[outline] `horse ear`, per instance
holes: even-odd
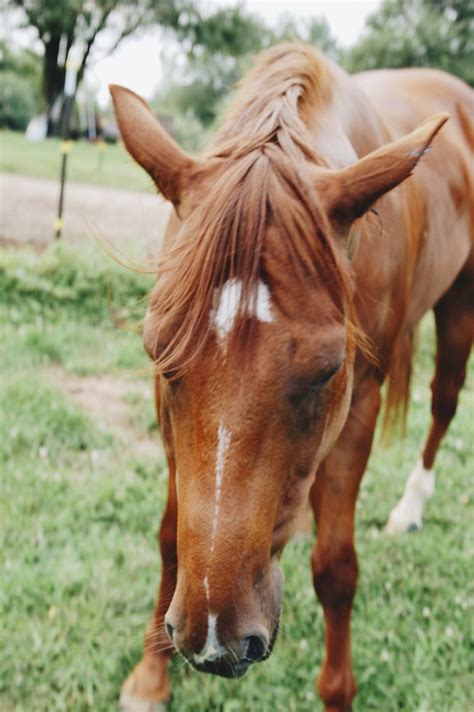
[[[147,103],[140,97],[126,88],[118,85],[109,85],[118,124],[123,141],[129,153],[150,175],[165,198],[178,205],[182,194],[188,183],[195,161],[185,153],[167,133],[153,115]]]
[[[329,218],[346,227],[366,212],[377,199],[409,177],[422,156],[429,150],[429,146],[436,134],[450,116],[444,113],[435,116],[425,121],[409,134],[388,144],[369,154],[348,167],[337,170],[325,171],[317,186],[325,205]]]

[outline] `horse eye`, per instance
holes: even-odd
[[[312,382],[308,390],[310,393],[317,392],[331,380],[341,368],[343,361],[342,360],[318,376],[316,380]]]
[[[181,383],[181,379],[177,376],[175,371],[171,370],[165,371],[160,372],[160,377],[166,385],[170,391],[174,394],[179,390]]]
[[[336,374],[342,366],[343,359],[324,371],[319,373],[316,377],[311,380],[296,378],[290,386],[288,398],[292,406],[298,410],[311,407],[314,402],[313,396],[321,392]]]

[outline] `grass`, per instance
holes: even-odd
[[[0,710],[20,712],[114,710],[121,681],[139,658],[143,631],[152,609],[159,565],[154,536],[164,504],[166,474],[164,464],[130,448],[124,451],[121,443],[62,393],[45,375],[53,363],[74,374],[110,373],[127,375],[148,365],[136,334],[116,327],[116,315],[132,304],[131,319],[150,283],[145,277],[120,270],[104,256],[89,257],[58,246],[39,258],[25,253],[3,253],[0,263],[0,301],[2,362],[0,431],[1,503],[3,566],[1,597],[3,636],[0,658]],[[357,537],[361,574],[353,625],[354,659],[359,688],[355,711],[466,712],[474,708],[472,685],[473,528],[472,433],[474,406],[472,375],[437,461],[438,481],[436,495],[427,507],[424,531],[399,539],[387,539],[380,532],[415,460],[429,424],[429,395],[433,342],[431,318],[424,321],[415,377],[407,439],[384,450],[376,444],[358,502]],[[201,676],[176,662],[172,664],[173,712],[223,711],[302,712],[322,709],[312,684],[323,657],[322,613],[312,590],[309,565],[311,541],[304,537],[290,543],[283,558],[286,587],[281,633],[272,658],[236,682]],[[149,414],[150,403],[133,396],[128,405]],[[149,419],[137,417],[137,427],[149,427]]]
[[[67,169],[68,179],[72,181],[137,191],[153,191],[151,181],[143,171],[130,158],[121,144],[111,145],[100,142],[95,144],[84,141],[71,142],[71,149],[68,159]],[[39,142],[29,142],[22,133],[4,130],[0,130],[0,171],[39,178],[55,180],[59,179],[61,160],[60,148],[61,140],[52,138]]]

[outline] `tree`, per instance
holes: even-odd
[[[344,63],[350,71],[356,71],[381,67],[425,66],[441,69],[457,75],[473,86],[474,83],[474,4],[471,0],[384,0],[380,9],[368,19],[366,30],[360,42],[345,55]]]
[[[40,84],[41,80],[37,57],[31,50],[27,49],[16,52],[11,51],[5,41],[0,41],[0,127],[18,130],[24,130],[32,116],[40,109]]]
[[[311,17],[307,19],[296,19],[290,16],[283,15],[280,19],[272,33],[272,42],[289,41],[302,41],[312,45],[319,49],[327,56],[337,59],[339,51],[336,40],[331,34],[330,28],[326,20],[323,16],[319,17]]]
[[[192,0],[60,0],[11,0],[11,4],[22,10],[24,15],[23,26],[34,27],[44,47],[42,82],[43,97],[49,113],[63,89],[67,64],[73,45],[77,44],[79,52],[77,81],[79,85],[82,79],[93,49],[99,37],[107,42],[106,53],[111,53],[124,38],[152,23],[170,27],[178,27],[181,15],[192,6]]]

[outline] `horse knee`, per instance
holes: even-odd
[[[350,607],[356,590],[358,574],[358,566],[356,554],[353,545],[347,545],[330,550],[320,551],[316,545],[312,557],[313,582],[316,593],[323,606],[333,608]]]

